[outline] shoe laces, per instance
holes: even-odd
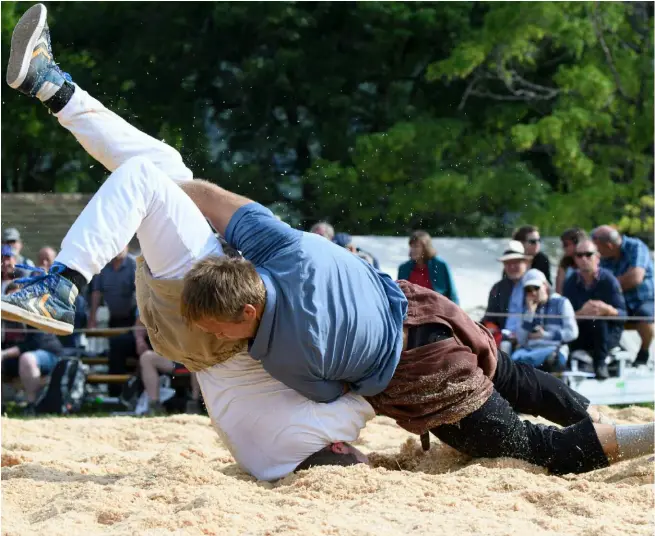
[[[53,275],[59,274],[63,271],[63,267],[60,265],[53,265],[49,271],[39,267],[22,264],[17,264],[15,267],[31,271],[33,273],[38,271],[39,275],[32,275],[13,281],[17,284],[21,284],[23,289],[27,287],[45,280]]]

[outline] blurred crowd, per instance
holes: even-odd
[[[634,366],[647,365],[653,334],[654,299],[652,255],[643,241],[621,234],[611,226],[600,226],[589,233],[579,228],[567,229],[560,237],[563,255],[555,268],[542,250],[542,241],[538,227],[528,225],[517,229],[500,257],[499,281],[490,289],[483,324],[493,333],[499,348],[517,361],[551,372],[564,371],[576,360],[599,380],[613,375],[612,364],[624,329],[635,329],[641,338],[641,346],[633,361]],[[144,387],[145,413],[156,414],[165,411],[161,401],[160,375],[172,375],[184,367],[154,352],[139,316],[135,288],[136,258],[125,248],[92,281],[85,294],[77,297],[75,328],[99,328],[99,309],[104,306],[109,313],[108,328],[130,328],[126,332],[110,337],[107,356],[109,374],[127,374],[129,359],[138,359],[137,373]],[[29,407],[37,398],[44,376],[48,376],[63,355],[84,355],[83,340],[79,332],[64,338],[28,329],[24,326],[3,322],[2,351],[2,379],[19,378]],[[436,291],[458,304],[457,289],[447,261],[440,257],[429,234],[421,229],[411,233],[408,245],[408,260],[399,266],[397,277]],[[20,279],[47,272],[58,252],[48,245],[40,249],[35,262],[22,255],[23,246],[19,230],[6,227],[2,233],[2,295],[20,289]],[[320,235],[379,269],[378,258],[354,244],[351,234],[338,232],[327,222],[321,221],[311,227],[310,232]],[[190,414],[202,411],[200,388],[192,373],[186,409]],[[120,384],[109,384],[108,396],[120,397],[125,387]]]
[[[136,357],[138,361],[137,373],[143,385],[145,402],[144,413],[153,414],[165,413],[165,409],[161,401],[161,387],[160,376],[183,373],[190,374],[190,386],[186,408],[187,413],[198,413],[202,411],[199,386],[194,375],[189,373],[180,364],[169,361],[152,350],[145,327],[140,322],[136,299],[136,259],[126,248],[93,278],[84,295],[80,294],[76,300],[75,332],[69,336],[61,337],[28,329],[24,325],[3,321],[2,346],[2,381],[19,378],[24,390],[28,414],[42,387],[42,378],[50,374],[61,356],[90,356],[84,347],[85,338],[79,330],[100,328],[98,318],[101,308],[108,312],[107,328],[131,328],[125,332],[108,338],[107,372],[112,375],[132,373],[127,364]],[[36,263],[21,254],[23,245],[19,231],[14,228],[5,228],[2,234],[2,294],[14,292],[20,288],[20,280],[48,270],[58,254],[54,248],[47,246],[40,249]],[[109,397],[122,397],[125,386],[121,383],[108,383],[107,390]]]

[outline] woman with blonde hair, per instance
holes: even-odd
[[[409,240],[409,252],[410,260],[404,263],[399,267],[398,278],[438,292],[457,304],[459,303],[458,297],[453,278],[447,263],[437,255],[436,249],[433,245],[430,235],[426,231],[417,230],[412,233]]]

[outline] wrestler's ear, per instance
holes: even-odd
[[[257,311],[256,307],[251,304],[246,304],[243,309],[243,317],[242,317],[244,321],[251,321],[256,319],[257,317]]]

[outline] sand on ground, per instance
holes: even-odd
[[[337,534],[341,535],[434,534],[526,535],[561,534],[592,536],[652,535],[655,527],[653,511],[653,462],[644,457],[582,475],[550,476],[542,469],[516,460],[470,460],[434,440],[431,452],[423,454],[417,441],[387,418],[377,418],[365,429],[357,445],[372,456],[375,467],[317,468],[287,477],[275,483],[259,482],[241,471],[204,416],[177,416],[141,420],[127,417],[19,420],[2,417],[2,534],[9,536],[46,534],[50,536],[110,534],[123,535]],[[635,407],[604,412],[619,422],[644,422],[654,419],[652,410]]]

